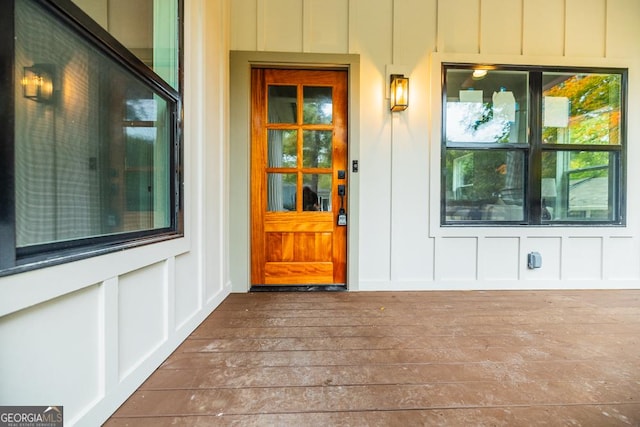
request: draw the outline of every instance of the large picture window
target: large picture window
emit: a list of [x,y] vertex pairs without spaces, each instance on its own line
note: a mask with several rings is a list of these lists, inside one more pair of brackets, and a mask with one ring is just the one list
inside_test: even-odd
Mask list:
[[445,225],[487,224],[540,225],[569,224],[582,225],[622,225],[625,219],[622,194],[624,171],[626,69],[612,69],[558,68],[443,64],[442,198],[441,223]]
[[[181,98],[176,81],[168,81],[139,60],[71,3],[65,0],[36,1],[32,0],[12,0],[3,3],[0,7],[7,30],[1,43],[13,57],[11,68],[2,69],[2,90],[13,95],[3,99],[2,132],[7,143],[3,149],[0,166],[9,173],[0,174],[3,208],[0,212],[0,275],[57,262],[61,262],[147,242],[149,238],[170,238],[180,234],[180,118]],[[175,70],[168,76],[172,78],[179,73]],[[167,0],[165,4],[178,2]]]

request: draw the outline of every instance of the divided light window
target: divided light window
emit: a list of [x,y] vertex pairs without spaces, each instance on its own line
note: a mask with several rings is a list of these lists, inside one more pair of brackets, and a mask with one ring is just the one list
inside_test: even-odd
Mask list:
[[[77,7],[82,4],[103,5],[92,9],[108,11],[114,2],[104,0],[72,2],[68,0],[3,0],[0,5],[0,48],[7,59],[0,66],[0,89],[3,94],[0,111],[0,130],[3,142],[0,148],[0,276],[178,236],[181,232],[181,156],[179,58],[180,25],[176,25],[181,7],[180,0],[145,1],[151,22],[138,26],[146,31],[158,17],[168,17],[170,26],[155,25],[157,34],[149,40],[149,47],[135,53]],[[126,34],[135,36],[137,28],[131,27]]]
[[441,224],[448,225],[624,225],[625,106],[627,70],[623,69],[560,68],[501,66],[477,66],[465,64],[443,64],[442,198]]

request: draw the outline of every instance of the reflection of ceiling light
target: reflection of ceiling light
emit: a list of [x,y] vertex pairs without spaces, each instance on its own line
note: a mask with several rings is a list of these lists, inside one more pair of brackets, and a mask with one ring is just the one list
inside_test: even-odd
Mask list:
[[475,80],[479,80],[484,78],[487,74],[487,70],[483,69],[477,69],[473,71],[472,78]]

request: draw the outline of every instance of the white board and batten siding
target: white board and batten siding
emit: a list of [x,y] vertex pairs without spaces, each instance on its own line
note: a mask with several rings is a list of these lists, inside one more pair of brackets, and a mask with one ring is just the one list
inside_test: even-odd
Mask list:
[[[593,288],[636,288],[640,282],[639,196],[640,171],[630,166],[627,178],[627,226],[622,228],[439,228],[439,74],[438,61],[492,62],[555,65],[629,66],[629,118],[639,114],[640,1],[629,0],[185,0],[185,238],[16,275],[0,278],[0,404],[64,405],[68,425],[98,425],[115,410],[231,290],[247,291],[248,241],[248,167],[247,150],[234,148],[249,141],[230,141],[228,130],[235,119],[229,111],[229,50],[278,53],[359,55],[359,70],[355,116],[349,157],[360,162],[359,173],[350,175],[350,225],[358,238],[350,240],[350,290]],[[400,71],[411,78],[411,105],[406,112],[390,115],[385,94],[388,70]],[[627,159],[640,158],[638,121],[627,123]],[[542,253],[543,268],[528,271],[525,255],[532,250]]]
[[[637,115],[640,104],[638,81],[640,1],[631,0],[373,0],[242,0],[231,2],[231,49],[241,51],[266,51],[300,53],[354,53],[360,56],[358,140],[350,140],[350,158],[360,160],[356,191],[351,189],[350,204],[360,214],[350,217],[350,226],[358,229],[355,254],[350,252],[350,268],[357,271],[357,279],[348,284],[351,290],[590,288],[634,288],[640,286],[639,205],[637,168],[627,168],[627,227],[489,228],[442,229],[439,225],[439,168],[440,160],[439,65],[441,61],[480,62],[513,64],[629,67],[628,118]],[[385,92],[388,69],[400,70],[410,77],[410,108],[403,113],[389,114]],[[638,125],[633,120],[628,123],[627,159],[638,158]],[[529,271],[527,267],[527,252],[541,252],[542,268]],[[232,260],[232,276],[245,265],[244,260]],[[245,291],[247,283],[234,281],[234,290]],[[232,166],[240,161],[231,155]],[[232,204],[232,212],[241,210]],[[248,253],[247,247],[237,253]]]
[[[185,127],[184,131],[185,191],[185,237],[66,264],[0,278],[0,405],[64,405],[65,425],[97,426],[104,422],[121,404],[231,291],[226,255],[228,251],[227,213],[224,207],[228,203],[226,146],[228,128],[226,119],[229,30],[229,0],[186,0],[185,5]],[[95,10],[108,10],[97,4]]]

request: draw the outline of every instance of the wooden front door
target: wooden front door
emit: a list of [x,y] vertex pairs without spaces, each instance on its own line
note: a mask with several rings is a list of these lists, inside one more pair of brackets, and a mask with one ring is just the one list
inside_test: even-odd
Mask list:
[[274,69],[254,68],[252,72],[251,224],[251,280],[253,286],[270,285],[325,285],[346,284],[347,186],[347,71]]

